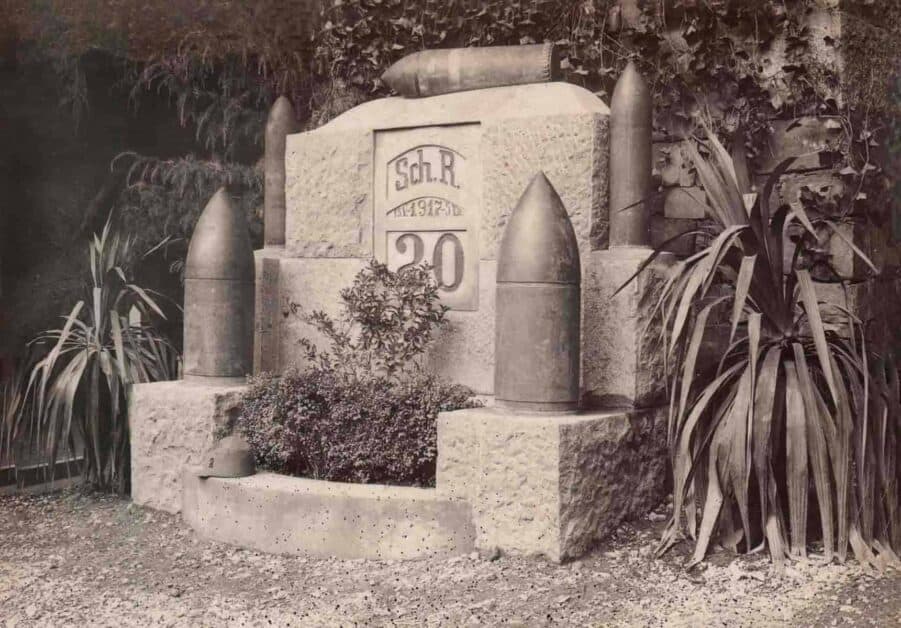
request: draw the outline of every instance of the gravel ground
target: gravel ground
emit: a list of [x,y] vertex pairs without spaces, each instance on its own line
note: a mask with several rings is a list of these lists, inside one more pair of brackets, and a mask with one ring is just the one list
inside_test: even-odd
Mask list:
[[725,552],[714,553],[701,568],[687,572],[681,567],[690,548],[684,543],[659,561],[649,556],[666,514],[654,513],[646,520],[623,526],[612,540],[583,560],[560,566],[542,560],[473,556],[407,562],[327,560],[267,555],[199,539],[178,517],[139,508],[124,500],[69,491],[45,496],[0,497],[0,626],[195,626],[508,625],[675,626],[810,625],[901,626],[901,574],[894,572],[878,577],[863,573],[855,564],[822,566],[795,562],[781,578],[774,575],[764,557],[737,558]]

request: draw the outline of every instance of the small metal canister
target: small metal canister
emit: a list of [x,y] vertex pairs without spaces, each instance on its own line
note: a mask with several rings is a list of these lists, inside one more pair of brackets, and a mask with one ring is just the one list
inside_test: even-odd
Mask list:
[[520,199],[507,224],[499,253],[497,274],[495,397],[498,406],[532,412],[575,412],[579,407],[580,353],[580,259],[575,233],[563,203],[545,175],[541,172],[534,177]]
[[200,467],[197,472],[198,477],[223,477],[227,478],[244,477],[255,474],[255,460],[251,448],[243,437],[233,434],[223,438],[215,443],[203,456]]
[[254,260],[245,217],[232,205],[224,188],[220,188],[207,204],[194,230],[187,255],[185,275],[184,340],[184,371],[186,379],[201,379],[208,378],[241,380],[252,371],[254,311]]

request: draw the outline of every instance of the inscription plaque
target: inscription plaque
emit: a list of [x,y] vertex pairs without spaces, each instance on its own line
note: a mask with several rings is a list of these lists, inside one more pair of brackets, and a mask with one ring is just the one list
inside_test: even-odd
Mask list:
[[481,166],[478,123],[379,131],[375,135],[374,203],[375,250],[377,259],[395,271],[412,264],[427,262],[432,266],[442,303],[456,310],[478,310],[478,229],[481,203]]

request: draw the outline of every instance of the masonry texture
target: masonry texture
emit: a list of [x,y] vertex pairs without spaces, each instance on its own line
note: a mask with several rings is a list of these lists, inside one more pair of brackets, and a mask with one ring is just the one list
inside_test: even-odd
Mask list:
[[230,427],[240,411],[243,386],[217,386],[178,381],[132,385],[129,402],[131,458],[132,500],[137,504],[172,513],[180,512],[182,496],[182,467],[199,464],[203,454],[212,445],[217,428]]
[[652,317],[654,306],[667,277],[667,270],[674,261],[671,256],[662,255],[618,293],[614,295],[638,269],[651,253],[649,249],[619,249],[593,252],[587,265],[588,271],[583,277],[583,292],[591,293],[591,298],[583,298],[582,357],[583,403],[587,407],[650,407],[665,401],[662,349],[657,341],[657,326]]
[[476,547],[487,551],[496,548],[508,554],[543,555],[556,561],[577,557],[614,529],[624,519],[645,513],[663,499],[665,482],[665,414],[659,411],[589,413],[578,415],[517,415],[490,408],[483,408],[439,414],[437,484],[439,494],[472,504],[476,531]]
[[564,203],[575,231],[583,260],[591,249],[605,248],[608,221],[607,194],[608,117],[592,113],[544,116],[538,123],[534,118],[501,120],[485,124],[483,129],[484,159],[484,198],[480,250],[483,259],[496,259],[507,221],[524,190],[538,171],[543,171]]
[[291,477],[270,473],[261,473],[245,478],[197,478],[195,469],[188,467],[184,473],[184,517],[191,526],[204,537],[266,552],[340,558],[396,560],[447,554],[462,554],[472,551],[475,534],[469,504],[440,497],[434,489],[341,483]]
[[278,359],[269,361],[280,371],[304,362],[298,341],[304,337],[321,345],[322,339],[295,314],[320,309],[334,315],[338,310],[340,289],[350,285],[355,274],[384,242],[374,243],[374,185],[376,145],[389,130],[429,127],[452,147],[477,129],[480,155],[472,160],[467,183],[481,191],[481,203],[466,210],[479,213],[474,221],[476,248],[464,251],[467,261],[476,255],[479,263],[473,266],[478,275],[477,308],[473,311],[451,310],[426,358],[429,367],[449,380],[468,386],[480,394],[493,395],[496,255],[508,217],[529,182],[538,171],[544,171],[567,207],[577,235],[584,270],[592,250],[605,247],[607,230],[608,108],[600,99],[581,87],[565,83],[545,83],[469,91],[421,99],[385,98],[359,105],[317,130],[287,137],[287,229],[285,253],[278,255],[279,273],[258,271],[258,281],[277,275],[278,313],[258,322],[258,337],[278,344]]
[[371,132],[365,130],[333,131],[326,126],[311,132],[288,136],[286,158],[286,192],[288,209],[286,215],[286,248],[292,257],[371,257],[373,252],[372,233],[372,162],[373,140]]

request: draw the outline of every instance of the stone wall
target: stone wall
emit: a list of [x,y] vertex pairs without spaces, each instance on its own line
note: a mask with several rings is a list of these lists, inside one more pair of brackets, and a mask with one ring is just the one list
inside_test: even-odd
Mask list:
[[[796,158],[777,186],[771,202],[799,206],[802,194],[819,193],[831,197],[847,192],[843,179],[832,163],[832,156],[847,149],[848,138],[837,115],[791,117],[790,110],[769,121],[769,137],[761,154],[750,163],[752,182],[760,191],[769,173],[783,160],[789,157]],[[841,226],[842,234],[867,254],[886,276],[875,285],[856,285],[845,289],[839,284],[817,283],[817,291],[822,299],[848,307],[873,324],[874,338],[889,339],[896,349],[901,349],[901,335],[895,322],[901,313],[901,291],[897,281],[891,279],[901,263],[901,231],[894,233],[890,218],[879,206],[867,209],[868,216],[855,215]],[[704,211],[697,199],[704,200],[704,194],[690,168],[690,160],[683,153],[679,136],[680,121],[659,116],[655,121],[654,175],[660,193],[652,206],[652,242],[656,247],[671,237],[697,227],[704,217]],[[852,57],[860,47],[843,46],[846,36],[861,21],[852,14],[860,7],[844,5],[838,0],[817,0],[803,18],[809,50],[804,62],[828,69],[841,79],[837,85],[811,72],[816,91],[824,98],[833,98],[840,107],[847,92],[860,92],[860,86],[849,84],[860,79],[861,72],[853,68],[868,65],[869,59]],[[775,88],[776,97],[787,100],[792,94],[783,66],[789,63],[787,38],[783,33],[761,52],[759,62]],[[828,253],[839,274],[848,277],[865,275],[867,270],[846,241],[828,229],[822,229],[819,247]],[[667,249],[682,258],[696,251],[697,243],[692,236],[668,245]],[[620,0],[624,19],[635,25],[640,16],[637,0]],[[679,27],[667,32],[668,43],[677,51],[686,47]],[[785,248],[787,259],[793,254],[794,245],[788,240]]]

